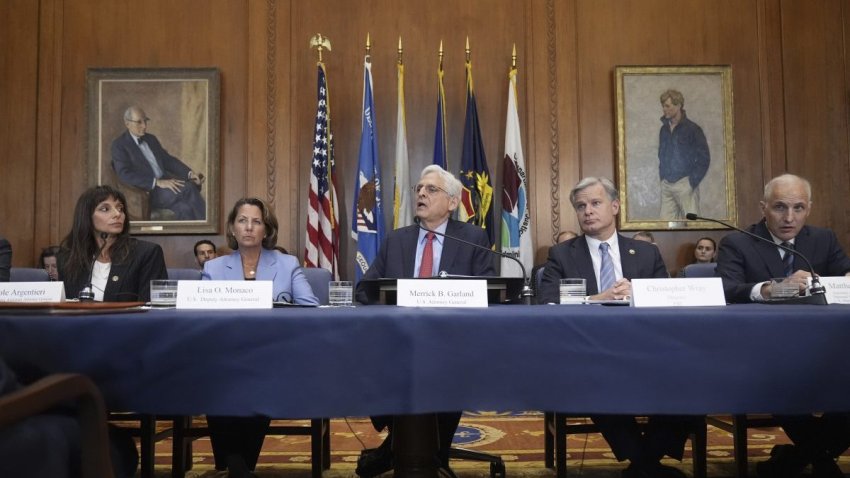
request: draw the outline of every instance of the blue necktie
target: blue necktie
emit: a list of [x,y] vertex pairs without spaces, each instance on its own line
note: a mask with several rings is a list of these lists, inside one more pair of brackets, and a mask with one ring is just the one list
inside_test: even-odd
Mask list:
[[[792,275],[794,271],[794,254],[789,251],[785,250],[783,260],[785,277]],[[783,242],[781,245],[794,250],[794,244],[787,242]]]
[[600,293],[612,287],[616,280],[615,272],[612,260],[609,251],[609,244],[602,242],[599,246],[599,251],[601,260],[600,271]]

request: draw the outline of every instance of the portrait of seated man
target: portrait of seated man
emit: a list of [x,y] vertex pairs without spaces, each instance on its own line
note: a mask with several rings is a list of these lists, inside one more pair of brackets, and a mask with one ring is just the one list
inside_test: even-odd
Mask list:
[[130,106],[124,113],[125,131],[113,141],[111,148],[112,166],[119,182],[124,185],[137,188],[149,194],[150,220],[204,220],[206,216],[206,204],[200,190],[205,178],[203,174],[198,174],[183,162],[170,154],[161,144],[157,137],[146,132],[150,120],[143,109],[137,106]]

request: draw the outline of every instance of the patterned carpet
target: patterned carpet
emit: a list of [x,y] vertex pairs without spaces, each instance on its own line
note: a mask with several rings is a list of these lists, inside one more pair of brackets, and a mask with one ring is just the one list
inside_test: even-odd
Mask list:
[[[505,462],[508,477],[554,477],[554,470],[544,468],[543,460],[543,415],[537,412],[509,413],[481,412],[465,414],[455,438],[455,445],[501,456]],[[344,478],[355,477],[354,468],[361,449],[374,447],[381,443],[384,435],[376,433],[367,418],[332,419],[331,428],[331,468],[323,474],[328,478]],[[309,436],[267,436],[256,474],[262,478],[308,478],[310,474]],[[619,478],[623,466],[617,463],[601,436],[596,433],[568,436],[568,477]],[[734,477],[734,467],[731,435],[719,429],[708,426],[708,476],[721,478]],[[767,457],[773,445],[788,442],[785,436],[778,428],[749,429],[748,444],[750,466],[754,476],[754,463]],[[193,456],[193,470],[185,474],[187,478],[210,478],[220,476],[215,472],[208,438],[195,441]],[[460,478],[489,477],[488,463],[452,460],[452,468]],[[170,476],[171,440],[157,443],[156,456],[156,478]],[[678,467],[690,476],[692,472],[689,441],[684,462],[668,461],[664,462]],[[844,456],[839,462],[846,473],[850,469],[850,456]]]

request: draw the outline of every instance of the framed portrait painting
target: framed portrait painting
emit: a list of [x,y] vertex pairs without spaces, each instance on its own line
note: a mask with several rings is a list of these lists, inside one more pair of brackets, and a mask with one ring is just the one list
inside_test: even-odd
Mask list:
[[620,230],[710,229],[724,227],[715,223],[703,220],[686,220],[689,213],[736,224],[737,218],[734,173],[734,158],[732,72],[730,66],[620,66],[615,69],[616,78],[618,181],[621,195]]
[[182,69],[157,68],[153,69],[89,69],[87,73],[88,103],[88,134],[87,153],[89,185],[108,184],[120,190],[126,197],[126,208],[133,234],[162,234],[217,233],[219,204],[219,72],[214,68]]

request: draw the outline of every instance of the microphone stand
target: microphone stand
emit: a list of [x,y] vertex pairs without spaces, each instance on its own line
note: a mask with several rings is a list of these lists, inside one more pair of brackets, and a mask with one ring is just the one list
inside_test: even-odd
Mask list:
[[463,239],[445,234],[428,228],[422,225],[418,217],[414,217],[414,221],[418,226],[421,229],[443,237],[457,241],[476,248],[481,249],[493,254],[513,260],[518,264],[522,272],[523,278],[523,287],[520,294],[523,305],[531,305],[533,301],[534,293],[530,286],[530,279],[522,262],[516,258],[508,254],[500,252]]
[[824,305],[828,304],[825,293],[825,289],[819,281],[812,264],[807,257],[795,249],[787,247],[745,230],[739,228],[720,220],[709,218],[699,216],[693,213],[687,213],[685,217],[689,220],[702,220],[716,223],[737,231],[756,239],[770,244],[803,259],[808,267],[811,274],[812,282],[809,288],[810,295],[793,297],[779,300],[772,300],[765,302],[769,304],[795,304]]
[[92,280],[94,263],[98,258],[107,244],[108,233],[102,232],[99,237],[104,241],[98,250],[91,265],[88,277],[88,281],[82,290],[78,294],[78,300],[81,302],[93,302],[95,296],[93,291]]

